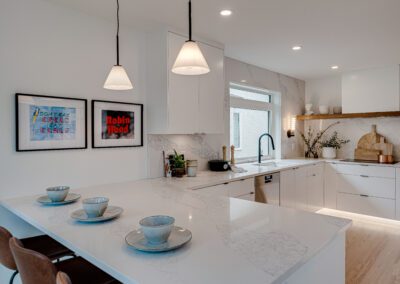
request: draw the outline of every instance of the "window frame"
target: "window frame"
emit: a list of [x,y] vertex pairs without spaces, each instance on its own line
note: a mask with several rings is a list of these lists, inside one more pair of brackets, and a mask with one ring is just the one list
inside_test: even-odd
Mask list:
[[[235,146],[235,150],[236,150],[240,151],[242,148],[243,143],[242,142],[242,124],[241,113],[237,111],[235,111],[234,110],[233,115],[237,114],[239,118],[239,123],[238,127],[239,135],[239,143],[240,147],[236,147],[236,145],[232,144]],[[234,138],[234,133],[233,136]]]
[[[275,115],[274,114],[275,109],[274,100],[274,92],[259,88],[241,85],[236,83],[229,83],[229,94],[230,102],[229,109],[231,113],[231,108],[245,109],[250,110],[267,111],[268,115],[268,133],[272,134],[274,130]],[[251,92],[260,93],[270,97],[269,102],[266,102],[251,100],[232,95],[232,89],[236,89]],[[236,162],[243,163],[248,162],[257,161],[258,157],[251,156],[249,157],[236,158]],[[273,159],[272,153],[272,149],[270,141],[268,139],[268,145],[267,154],[262,156],[262,160],[266,160]],[[229,129],[229,137],[231,137],[230,128]],[[240,139],[244,138],[240,134]],[[256,140],[255,143],[259,143]],[[241,142],[241,147],[243,144]],[[231,120],[228,121],[231,123]],[[237,150],[241,149],[234,149]]]

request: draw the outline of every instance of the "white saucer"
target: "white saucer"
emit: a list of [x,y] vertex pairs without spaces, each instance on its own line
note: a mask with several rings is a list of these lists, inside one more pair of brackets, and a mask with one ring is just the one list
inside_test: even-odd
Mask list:
[[127,235],[125,239],[127,244],[137,250],[147,252],[164,252],[174,250],[179,248],[183,246],[187,243],[192,239],[192,233],[188,230],[180,227],[174,226],[172,230],[171,234],[167,242],[162,244],[156,245],[148,243],[144,236],[142,231],[139,229],[131,232]]
[[71,217],[71,218],[75,219],[80,222],[90,223],[94,223],[107,221],[118,217],[122,214],[123,210],[121,207],[113,206],[108,206],[105,212],[102,216],[99,217],[89,218],[84,210],[82,209],[72,212]]
[[59,202],[55,202],[51,201],[47,195],[42,196],[38,198],[37,197],[37,202],[38,202],[44,205],[53,206],[64,205],[68,204],[73,203],[78,200],[81,196],[80,194],[70,193],[69,193],[65,199],[64,201]]

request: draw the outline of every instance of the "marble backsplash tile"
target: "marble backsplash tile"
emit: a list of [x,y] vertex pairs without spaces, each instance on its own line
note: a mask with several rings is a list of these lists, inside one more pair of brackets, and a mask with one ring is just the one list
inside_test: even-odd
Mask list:
[[150,163],[150,177],[155,177],[162,176],[163,172],[163,168],[162,151],[165,151],[166,155],[172,154],[174,149],[179,153],[184,154],[186,159],[191,159],[198,160],[199,165],[198,166],[199,170],[206,170],[208,166],[208,161],[213,159],[222,158],[222,148],[223,135],[203,135],[198,134],[194,135],[148,135],[148,154]]
[[394,144],[394,155],[396,160],[400,160],[400,117],[387,117],[385,118],[366,118],[333,120],[318,120],[306,121],[305,126],[305,131],[310,127],[316,130],[320,130],[325,128],[331,124],[339,121],[339,124],[328,130],[327,134],[330,134],[334,131],[338,131],[339,135],[350,140],[348,144],[344,145],[343,148],[338,151],[338,158],[354,158],[354,150],[357,146],[358,140],[365,134],[369,133],[371,130],[371,125],[376,124],[378,133],[387,138],[387,142]]

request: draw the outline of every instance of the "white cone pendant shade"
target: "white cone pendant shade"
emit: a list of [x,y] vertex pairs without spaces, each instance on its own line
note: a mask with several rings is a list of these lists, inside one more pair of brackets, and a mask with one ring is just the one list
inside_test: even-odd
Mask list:
[[106,89],[113,90],[128,90],[133,89],[132,83],[131,82],[125,70],[122,66],[116,65],[114,65],[111,70],[108,76],[104,85],[105,90]]
[[205,74],[210,72],[210,69],[204,56],[199,46],[196,42],[192,40],[192,9],[191,0],[189,0],[188,4],[189,12],[189,40],[184,43],[171,70],[173,73],[181,75],[200,75]]
[[119,0],[116,0],[117,8],[117,24],[116,47],[116,65],[113,66],[105,82],[103,87],[106,89],[113,90],[128,90],[133,89],[133,88],[132,84],[124,68],[120,65],[119,54]]
[[182,47],[179,53],[172,69],[172,72],[177,74],[184,75],[200,75],[205,74],[210,72],[210,69],[205,58],[202,53],[198,45],[195,41],[187,41]]

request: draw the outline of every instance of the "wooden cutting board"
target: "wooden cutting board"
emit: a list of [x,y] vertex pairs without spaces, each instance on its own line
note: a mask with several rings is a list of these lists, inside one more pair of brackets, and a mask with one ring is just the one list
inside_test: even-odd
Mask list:
[[355,149],[355,159],[360,160],[364,160],[377,161],[379,160],[379,156],[387,146],[384,140],[385,138],[381,135],[377,133],[377,129],[376,125],[372,125],[370,133],[366,134],[360,138],[357,145],[357,149]]
[[354,158],[357,160],[373,161],[377,161],[379,160],[379,156],[381,153],[381,151],[379,150],[367,149],[356,148],[358,149],[355,149]]
[[359,149],[374,149],[374,145],[378,143],[380,143],[382,137],[383,139],[385,138],[381,135],[377,133],[377,129],[376,125],[372,125],[371,130],[371,132],[362,136],[358,142],[357,147]]

